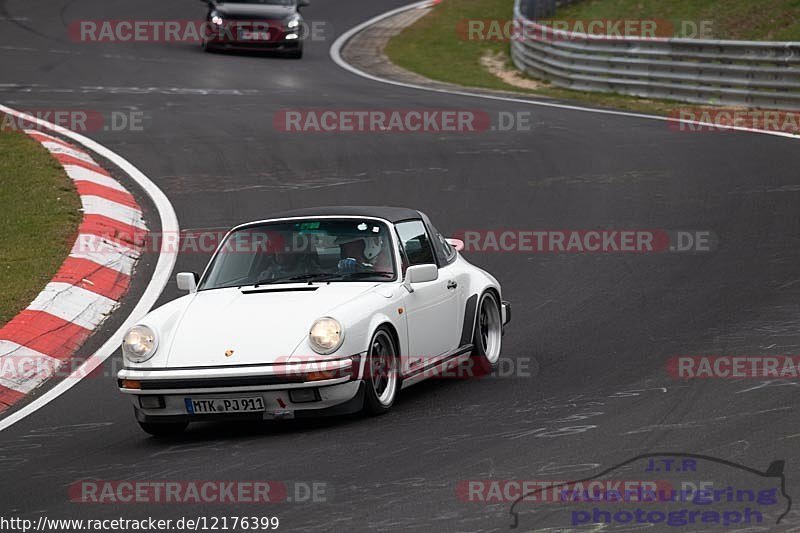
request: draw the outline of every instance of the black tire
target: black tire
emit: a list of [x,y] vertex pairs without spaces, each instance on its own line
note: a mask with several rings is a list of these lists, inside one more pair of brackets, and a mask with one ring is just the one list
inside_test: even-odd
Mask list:
[[494,293],[487,291],[481,295],[476,310],[476,319],[473,338],[474,347],[471,356],[473,376],[480,377],[490,374],[498,367],[502,338],[502,317],[500,305]]
[[287,54],[287,57],[294,59],[302,59],[303,55],[303,48],[302,46],[297,49],[292,51]]
[[213,53],[216,51],[214,47],[213,46],[209,44],[207,40],[203,39],[203,40],[201,44],[202,49],[207,53]]
[[141,422],[140,420],[139,424],[142,430],[151,435],[158,437],[163,437],[176,436],[183,433],[188,425],[188,422],[158,423]]
[[[391,408],[395,400],[400,387],[398,352],[396,344],[392,335],[384,326],[376,330],[371,340],[364,369],[364,379],[366,386],[364,412],[369,415],[376,416],[387,413]],[[386,380],[384,394],[380,394],[384,380]],[[376,361],[376,356],[380,357],[380,362]],[[391,392],[385,391],[391,387]],[[390,375],[395,374],[393,379]]]

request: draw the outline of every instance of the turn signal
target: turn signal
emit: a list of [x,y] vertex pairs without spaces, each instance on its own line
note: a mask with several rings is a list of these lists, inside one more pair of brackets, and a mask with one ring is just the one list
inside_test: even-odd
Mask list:
[[332,379],[338,376],[336,371],[315,371],[307,374],[306,381],[316,381]]

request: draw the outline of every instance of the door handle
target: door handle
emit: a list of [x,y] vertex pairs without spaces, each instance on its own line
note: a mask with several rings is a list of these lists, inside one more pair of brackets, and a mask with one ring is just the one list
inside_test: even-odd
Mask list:
[[453,280],[449,280],[447,284],[447,289],[451,289],[449,290],[455,289],[458,287],[458,283],[457,282]]

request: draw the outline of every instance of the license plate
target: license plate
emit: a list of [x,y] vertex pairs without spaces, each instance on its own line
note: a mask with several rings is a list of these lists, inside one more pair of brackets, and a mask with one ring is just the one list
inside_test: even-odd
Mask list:
[[185,398],[185,404],[188,414],[194,414],[244,413],[251,412],[261,412],[265,411],[265,405],[262,397],[250,397],[246,398],[200,399]]
[[240,36],[242,40],[253,40],[268,41],[270,38],[270,33],[268,32],[251,31],[247,30],[241,30]]

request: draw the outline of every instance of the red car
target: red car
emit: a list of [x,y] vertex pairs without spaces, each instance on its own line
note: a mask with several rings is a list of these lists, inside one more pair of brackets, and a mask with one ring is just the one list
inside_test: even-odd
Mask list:
[[237,0],[233,2],[225,2],[218,0],[209,2],[205,35],[202,44],[203,48],[208,52],[219,50],[266,50],[280,52],[294,58],[301,58],[303,54],[303,39],[306,33],[304,29],[305,24],[299,10],[310,4],[309,0]]

